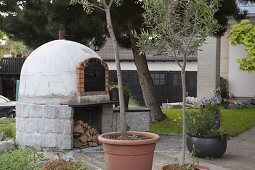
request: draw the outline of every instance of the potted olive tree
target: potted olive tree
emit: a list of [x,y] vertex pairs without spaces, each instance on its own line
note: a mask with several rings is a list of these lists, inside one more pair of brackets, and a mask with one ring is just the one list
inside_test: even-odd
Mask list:
[[[186,76],[185,71],[187,58],[191,56],[196,55],[200,48],[206,40],[206,38],[214,33],[218,27],[217,21],[214,19],[214,15],[217,10],[218,5],[217,0],[210,1],[198,0],[179,0],[177,1],[161,0],[154,1],[150,0],[143,0],[143,7],[145,11],[143,15],[145,24],[148,28],[140,33],[142,34],[134,33],[135,37],[139,39],[137,46],[139,47],[142,53],[157,51],[158,54],[162,54],[166,56],[173,57],[180,68],[181,71],[182,85],[183,113],[182,125],[182,150],[179,165],[184,167],[185,159],[186,137]],[[166,166],[161,169],[170,169],[170,167]]]
[[155,148],[156,142],[159,141],[159,136],[155,134],[147,132],[143,132],[131,131],[127,132],[126,123],[125,111],[124,98],[123,86],[122,81],[120,61],[118,47],[115,35],[112,24],[111,15],[110,11],[113,4],[121,5],[122,0],[71,0],[71,4],[77,3],[82,4],[84,9],[87,13],[91,13],[96,8],[105,12],[107,24],[107,28],[111,39],[114,51],[116,68],[117,68],[118,90],[119,95],[120,115],[120,122],[121,132],[111,132],[100,135],[97,139],[102,142],[105,155],[106,169],[109,170],[150,170],[152,167],[153,156]]

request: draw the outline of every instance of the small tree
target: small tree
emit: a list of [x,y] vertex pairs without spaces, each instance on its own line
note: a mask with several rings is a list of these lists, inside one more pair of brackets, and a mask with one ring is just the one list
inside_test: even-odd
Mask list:
[[90,0],[92,1],[86,0],[71,0],[71,4],[73,4],[78,3],[83,5],[84,10],[88,13],[89,13],[93,12],[94,8],[96,8],[104,11],[106,16],[107,26],[108,32],[109,32],[113,47],[115,58],[115,62],[117,70],[118,88],[119,93],[120,113],[120,120],[121,132],[121,136],[124,140],[127,137],[126,122],[125,110],[124,97],[122,79],[121,70],[119,52],[115,34],[113,30],[111,15],[111,14],[110,10],[113,4],[114,3],[118,5],[120,5],[121,0],[108,0],[110,1],[104,0]]
[[232,45],[243,44],[245,49],[247,53],[247,56],[244,58],[239,58],[237,62],[239,63],[240,67],[241,70],[251,72],[255,70],[255,50],[254,46],[255,40],[254,36],[255,32],[255,26],[252,24],[251,24],[249,20],[245,19],[246,20],[242,20],[241,23],[237,24],[232,26],[231,29],[230,33],[229,38],[231,41]]
[[143,30],[140,35],[134,33],[139,40],[137,45],[143,53],[150,51],[155,50],[159,53],[174,57],[175,61],[181,69],[182,87],[183,111],[182,126],[182,150],[180,162],[180,165],[183,165],[185,160],[186,136],[186,84],[185,77],[186,61],[189,56],[196,55],[199,49],[205,41],[207,37],[215,32],[218,27],[217,21],[214,19],[214,15],[218,8],[218,4],[216,0],[206,2],[203,0],[177,0],[173,1],[165,0],[143,0],[143,7],[145,11],[143,15],[148,30]]

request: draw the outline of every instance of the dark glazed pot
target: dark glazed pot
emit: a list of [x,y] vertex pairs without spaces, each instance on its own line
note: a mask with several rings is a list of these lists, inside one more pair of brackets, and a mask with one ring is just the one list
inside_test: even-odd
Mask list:
[[196,150],[195,153],[196,157],[203,158],[207,157],[212,158],[218,158],[222,156],[225,152],[227,147],[227,142],[226,138],[222,139],[219,137],[198,137],[187,135],[187,147],[190,153],[191,152],[192,152],[194,146]]
[[[110,90],[110,94],[109,92],[110,96],[110,101],[119,101],[119,99],[118,88],[112,88],[114,89]],[[129,101],[129,97],[130,97],[128,93],[124,93],[124,96],[125,108],[128,108]],[[118,103],[117,106],[119,105]]]

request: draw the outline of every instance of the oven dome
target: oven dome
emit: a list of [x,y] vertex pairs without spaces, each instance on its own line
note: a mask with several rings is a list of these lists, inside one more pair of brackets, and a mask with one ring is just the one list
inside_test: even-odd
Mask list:
[[76,69],[79,64],[84,60],[92,58],[96,58],[101,60],[100,56],[96,54],[93,50],[83,45],[76,42],[65,40],[54,40],[43,45],[34,50],[28,57],[23,65],[21,72],[20,78],[19,97],[19,102],[46,103],[65,103],[75,101],[77,101],[78,92],[77,91],[77,80]]

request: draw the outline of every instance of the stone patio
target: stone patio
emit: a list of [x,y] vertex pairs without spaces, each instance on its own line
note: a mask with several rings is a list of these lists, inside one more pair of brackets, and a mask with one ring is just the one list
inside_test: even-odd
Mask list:
[[[238,136],[228,140],[228,145],[227,150],[223,157],[218,159],[199,159],[200,164],[207,166],[212,170],[255,170],[255,127]],[[161,140],[157,144],[156,150],[154,154],[153,170],[158,170],[160,165],[171,162],[172,163],[177,162],[176,159],[180,158],[181,144],[181,135],[161,135]],[[68,153],[62,153],[62,158],[66,159],[77,160],[87,163],[91,170],[104,170],[104,157],[101,145],[100,147],[81,149],[75,149]],[[46,153],[48,157],[53,157],[57,158],[55,154],[50,153]],[[188,161],[188,150],[187,153],[187,163]]]

